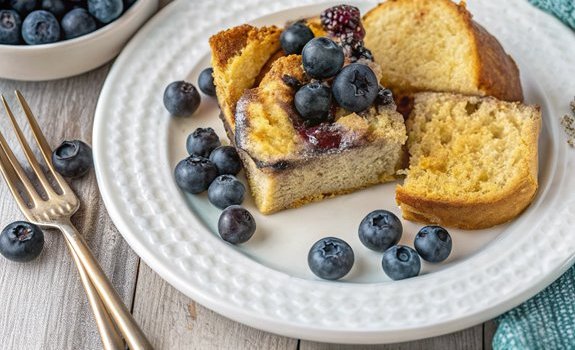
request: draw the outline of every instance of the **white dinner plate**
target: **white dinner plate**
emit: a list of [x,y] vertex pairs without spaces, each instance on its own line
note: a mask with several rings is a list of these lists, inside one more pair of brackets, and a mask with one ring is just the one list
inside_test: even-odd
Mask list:
[[[397,282],[389,281],[380,267],[381,254],[364,249],[357,237],[357,225],[368,212],[381,208],[400,213],[394,201],[394,184],[379,185],[351,194],[267,216],[260,215],[249,197],[244,204],[256,218],[258,229],[252,240],[240,246],[229,245],[220,239],[215,228],[220,211],[209,204],[205,195],[186,196],[176,187],[172,173],[175,164],[186,156],[185,137],[197,127],[211,126],[225,139],[214,100],[204,96],[200,109],[190,118],[171,118],[162,105],[162,94],[168,83],[183,79],[196,83],[199,71],[209,66],[208,38],[219,30],[243,23],[282,25],[285,21],[319,14],[325,8],[341,1],[315,5],[313,0],[270,1],[264,0],[221,1],[206,0],[195,1],[180,0],[168,6],[142,29],[127,46],[112,68],[99,99],[93,134],[94,153],[98,182],[108,211],[122,235],[147,264],[166,280],[191,298],[225,316],[257,328],[288,336],[328,342],[351,343],[385,343],[427,337],[458,330],[487,320],[521,303],[548,285],[573,263],[575,251],[575,150],[569,149],[559,122],[575,92],[575,36],[566,26],[523,0],[503,1],[495,0],[469,1],[469,6],[477,21],[497,37],[519,64],[526,102],[541,105],[544,121],[540,141],[540,188],[533,204],[514,222],[485,230],[473,231],[450,230],[454,243],[453,252],[447,262],[437,265],[424,264],[421,276]],[[356,263],[349,275],[339,282],[320,281],[308,269],[306,259],[309,248],[317,240],[328,235],[343,238],[354,248]],[[411,245],[420,225],[404,221],[405,230],[401,243]],[[351,2],[364,12],[374,5],[373,1]]]

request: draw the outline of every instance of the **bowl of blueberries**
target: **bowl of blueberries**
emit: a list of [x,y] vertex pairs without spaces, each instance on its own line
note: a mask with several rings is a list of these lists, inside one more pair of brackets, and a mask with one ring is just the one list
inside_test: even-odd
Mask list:
[[38,81],[58,79],[77,75],[99,67],[116,56],[130,38],[157,10],[159,1],[155,0],[0,0],[0,78],[30,81]]

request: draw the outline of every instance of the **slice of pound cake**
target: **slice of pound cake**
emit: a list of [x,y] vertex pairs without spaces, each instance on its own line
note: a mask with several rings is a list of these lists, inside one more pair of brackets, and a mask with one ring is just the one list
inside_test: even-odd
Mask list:
[[420,93],[415,95],[414,107],[407,121],[408,143],[410,164],[404,184],[396,189],[396,198],[405,219],[467,229],[485,228],[509,221],[521,213],[532,201],[537,190],[538,154],[538,138],[541,121],[540,109],[536,106],[527,106],[517,102],[503,102],[491,97],[484,98],[442,93]]
[[406,141],[406,131],[402,116],[396,112],[394,104],[377,104],[358,114],[336,108],[334,121],[313,126],[307,126],[294,107],[295,80],[301,84],[310,81],[303,70],[300,55],[289,55],[276,60],[257,88],[246,91],[238,103],[236,113],[235,143],[243,163],[256,204],[262,213],[267,214],[363,188],[371,185],[394,180],[397,171],[403,167],[404,154],[403,146]]
[[393,90],[396,95],[403,95],[423,91],[432,91],[453,92],[471,95],[490,96],[509,101],[522,101],[523,97],[518,69],[514,61],[504,50],[498,41],[481,26],[473,20],[463,1],[459,5],[450,0],[387,0],[366,14],[363,21],[366,32],[365,44],[372,52],[376,62],[382,66],[383,72],[382,84]]

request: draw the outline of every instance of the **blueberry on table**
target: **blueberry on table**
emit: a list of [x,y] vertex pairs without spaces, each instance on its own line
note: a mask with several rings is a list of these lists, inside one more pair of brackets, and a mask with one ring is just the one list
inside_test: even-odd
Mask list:
[[400,219],[394,213],[384,210],[375,210],[367,215],[360,223],[358,231],[360,241],[368,248],[375,251],[383,252],[392,246],[398,243],[401,238],[403,229]]
[[308,254],[308,264],[312,272],[317,276],[323,279],[332,280],[336,280],[341,278],[347,274],[351,269],[354,263],[354,254],[352,248],[344,241],[340,239],[332,237],[327,237],[319,240],[312,246]]
[[303,22],[297,22],[284,29],[280,37],[281,46],[283,50],[286,55],[295,54],[301,54],[304,46],[312,39],[314,38],[314,34]]
[[43,10],[38,10],[30,13],[24,20],[22,26],[22,37],[27,44],[32,45],[46,44],[56,42],[60,39],[61,28],[55,16],[50,12]]
[[0,10],[0,44],[16,45],[20,43],[21,31],[22,23],[20,15],[16,11],[10,10]]
[[306,73],[313,78],[318,79],[325,79],[335,76],[342,67],[344,63],[344,56],[343,49],[333,41],[325,37],[319,37],[311,40],[305,45],[302,51],[302,59],[303,67]]
[[211,183],[218,175],[217,170],[213,163],[206,158],[193,155],[177,163],[174,174],[177,185],[186,192],[193,194],[197,194],[207,190]]
[[379,85],[377,77],[371,68],[366,65],[357,63],[352,63],[343,68],[333,81],[332,90],[335,101],[343,108],[351,112],[360,112],[370,107],[377,97],[379,90]]
[[227,174],[236,175],[241,171],[242,165],[240,158],[235,148],[231,146],[220,146],[213,150],[210,155],[209,158],[214,164],[218,170],[219,174]]
[[203,70],[200,74],[198,78],[198,86],[201,91],[205,94],[211,96],[216,96],[216,90],[213,77],[213,68],[210,67]]
[[93,165],[92,149],[87,144],[79,140],[74,140],[70,141],[65,141],[52,152],[52,164],[57,172],[66,177],[76,178],[85,175]]
[[97,25],[96,21],[85,9],[81,8],[76,8],[67,13],[62,19],[61,24],[62,29],[64,33],[65,39],[72,39],[92,32],[97,29]]
[[294,97],[294,104],[297,111],[303,119],[316,123],[328,120],[331,103],[331,98],[332,94],[330,89],[325,85],[315,81],[301,87],[296,93]]
[[42,230],[37,225],[23,221],[16,221],[6,226],[0,234],[0,254],[10,260],[17,262],[27,262],[33,260],[39,256],[43,249],[44,245],[44,235]]
[[221,143],[218,136],[212,128],[209,127],[205,128],[198,128],[191,133],[187,138],[186,143],[186,149],[190,155],[196,155],[201,156],[207,158],[210,156],[211,152],[221,145]]
[[232,244],[239,244],[247,242],[252,237],[256,230],[256,224],[255,220],[249,211],[238,205],[232,205],[223,210],[218,221],[218,232],[222,239]]
[[450,255],[452,248],[452,240],[447,230],[440,226],[424,226],[417,234],[414,241],[415,248],[423,260],[433,263],[443,262]]
[[105,24],[109,23],[113,21],[119,17],[122,13],[124,8],[122,0],[88,0],[88,11],[97,19],[101,22]]
[[384,252],[382,260],[382,267],[387,276],[394,280],[399,280],[414,277],[419,274],[421,266],[420,258],[415,250],[409,247],[401,245],[395,245]]
[[194,113],[200,105],[201,97],[194,85],[184,81],[177,81],[168,85],[164,91],[163,100],[164,105],[166,108],[172,115],[181,117],[190,115]]
[[220,209],[224,209],[232,205],[239,205],[243,202],[245,194],[245,187],[242,182],[232,175],[220,175],[211,183],[208,189],[208,199],[212,204]]
[[41,9],[45,10],[50,12],[56,16],[59,17],[63,16],[66,12],[67,8],[66,4],[64,0],[42,0],[41,5]]
[[37,0],[10,0],[9,2],[12,9],[16,10],[17,11],[23,16],[24,16],[35,9],[37,4]]

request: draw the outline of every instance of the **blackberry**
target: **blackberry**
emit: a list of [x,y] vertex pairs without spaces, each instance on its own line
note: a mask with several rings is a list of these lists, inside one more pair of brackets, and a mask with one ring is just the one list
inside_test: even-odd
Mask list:
[[361,17],[359,9],[356,7],[348,5],[339,5],[326,9],[321,13],[320,17],[323,28],[330,34],[336,37],[339,37],[342,42],[346,43],[361,42],[365,36],[365,30],[361,22]]
[[362,45],[358,45],[352,49],[350,56],[351,62],[355,62],[361,59],[365,59],[373,62],[374,60],[372,52],[364,46]]
[[296,78],[292,76],[285,74],[282,76],[282,80],[286,85],[295,90],[297,90],[304,85]]
[[376,99],[376,103],[380,105],[388,105],[394,103],[394,101],[393,94],[391,90],[380,86],[378,92]]

